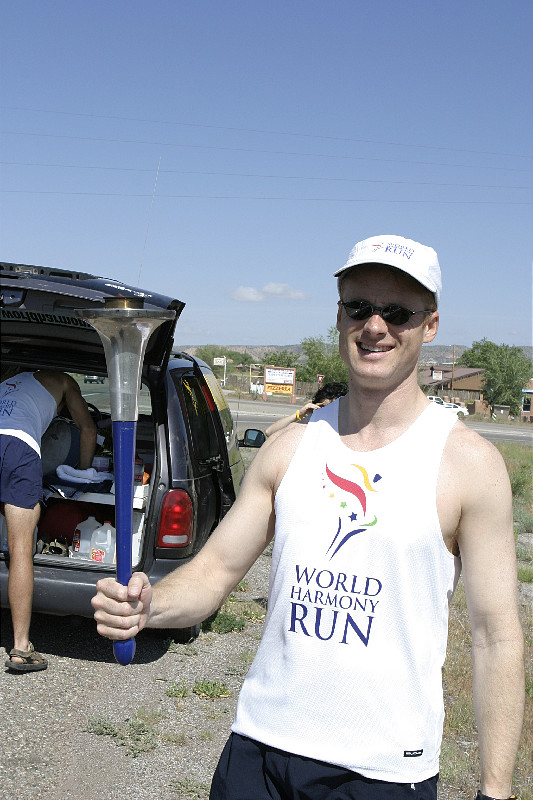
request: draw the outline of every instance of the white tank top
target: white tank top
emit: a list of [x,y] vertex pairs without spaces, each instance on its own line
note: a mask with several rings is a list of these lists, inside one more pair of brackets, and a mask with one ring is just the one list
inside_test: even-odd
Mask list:
[[42,436],[57,413],[57,405],[53,396],[37,381],[32,373],[23,372],[5,381],[0,384],[0,434],[11,435],[24,441],[40,455],[40,445]]
[[267,613],[261,644],[241,690],[233,731],[279,749],[344,767],[368,777],[393,782],[418,782],[437,774],[444,713],[441,672],[446,653],[448,610],[461,565],[444,544],[436,507],[437,480],[443,449],[456,417],[432,402],[409,429],[387,446],[370,452],[357,452],[345,446],[338,435],[338,401],[314,413],[275,496],[276,524]]

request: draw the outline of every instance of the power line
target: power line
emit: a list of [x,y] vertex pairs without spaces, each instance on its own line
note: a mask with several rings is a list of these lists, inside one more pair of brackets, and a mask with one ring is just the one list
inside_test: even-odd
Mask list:
[[158,120],[91,113],[71,112],[58,110],[30,108],[10,106],[0,106],[5,110],[24,111],[76,117],[155,124],[160,124],[184,127],[191,127],[249,133],[258,133],[272,135],[298,137],[343,142],[376,144],[453,152],[470,153],[485,155],[524,158],[533,158],[533,154],[526,154],[508,153],[461,148],[455,148],[438,145],[417,144],[401,142],[393,142],[382,140],[334,136],[330,135],[285,131],[217,125],[208,123],[200,123],[166,120]]
[[[159,174],[196,175],[209,176],[258,178],[289,180],[324,181],[333,182],[364,183],[402,185],[452,187],[453,188],[509,189],[522,190],[531,190],[532,186],[507,186],[500,184],[489,185],[485,184],[471,184],[444,182],[420,181],[404,181],[385,179],[352,178],[340,177],[272,174],[187,170],[164,169],[159,170]],[[89,170],[96,170],[126,172],[153,173],[153,169],[147,168],[101,166],[91,165],[43,163],[33,162],[20,162],[0,161],[0,165]]]
[[3,135],[26,136],[49,138],[122,144],[139,144],[163,147],[173,147],[234,152],[259,153],[273,155],[284,155],[347,160],[366,161],[386,163],[407,164],[466,168],[477,169],[491,169],[501,171],[533,171],[533,169],[528,169],[498,166],[463,164],[457,164],[442,162],[420,161],[401,159],[390,159],[364,156],[342,155],[319,153],[309,153],[248,148],[206,145],[145,140],[119,139],[100,137],[79,136],[21,131],[0,131]]
[[140,283],[141,274],[148,236],[156,190],[160,170],[161,156],[159,160],[153,188],[152,197],[149,212],[146,232],[140,264],[137,280],[137,285],[141,284]]
[[[158,194],[157,198],[178,199],[245,200],[272,201],[321,202],[344,203],[395,203],[475,205],[533,205],[533,201],[504,201],[500,200],[492,201],[433,200],[387,199],[365,198],[358,199],[352,198],[337,198],[273,196],[225,195],[190,194]],[[152,194],[140,193],[87,192],[78,191],[7,189],[0,189],[1,194],[22,194],[55,195],[101,197],[148,198]]]

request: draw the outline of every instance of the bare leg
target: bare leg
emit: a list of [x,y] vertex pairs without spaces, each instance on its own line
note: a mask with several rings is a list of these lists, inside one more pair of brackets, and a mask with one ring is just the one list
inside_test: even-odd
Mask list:
[[[11,612],[14,634],[14,648],[23,651],[27,651],[29,647],[29,630],[30,626],[33,594],[33,534],[40,515],[40,507],[39,503],[32,509],[25,509],[5,503],[5,515],[7,527],[8,545],[10,559],[8,583],[8,595]],[[13,661],[22,662],[19,658],[13,657]]]

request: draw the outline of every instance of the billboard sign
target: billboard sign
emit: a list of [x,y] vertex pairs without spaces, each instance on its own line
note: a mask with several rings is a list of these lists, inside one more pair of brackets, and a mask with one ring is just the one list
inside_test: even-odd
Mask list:
[[267,395],[283,395],[291,398],[291,402],[295,401],[294,397],[295,393],[295,368],[282,368],[271,366],[265,366],[264,373],[264,397]]

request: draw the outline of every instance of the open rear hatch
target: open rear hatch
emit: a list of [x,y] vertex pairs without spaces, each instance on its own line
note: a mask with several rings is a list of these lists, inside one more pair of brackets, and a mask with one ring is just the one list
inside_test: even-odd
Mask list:
[[[107,369],[103,346],[99,335],[91,325],[79,317],[75,309],[103,309],[107,298],[134,298],[146,310],[174,310],[174,316],[154,331],[147,344],[142,375],[153,384],[154,377],[164,375],[172,349],[175,326],[185,304],[181,301],[85,273],[34,266],[0,262],[0,308],[2,371],[12,366],[23,370],[54,369],[77,375],[81,390],[88,400],[98,402],[98,408],[93,404],[93,411],[104,412],[97,420],[101,445],[95,455],[105,464],[104,471],[111,468],[108,457],[112,450],[112,435],[109,411],[109,388],[107,383],[102,388],[82,385],[82,376],[107,376]],[[85,485],[80,492],[67,492],[55,474],[56,466],[67,462],[71,438],[78,432],[67,421],[56,418],[42,439],[42,457],[46,505],[41,516],[35,542],[41,543],[37,550],[36,563],[93,569],[101,566],[73,554],[72,535],[79,519],[95,518],[99,524],[108,520],[114,525],[114,486],[108,485],[93,491]],[[149,512],[151,488],[157,475],[156,453],[157,445],[150,386],[144,381],[140,394],[136,447],[136,482],[134,488],[133,534],[133,567],[141,560],[145,519]],[[67,538],[71,558],[63,560],[62,554],[46,548],[51,540]],[[53,471],[47,470],[52,459]]]
[[0,310],[2,363],[15,363],[23,367],[35,368],[37,352],[39,368],[102,374],[107,374],[103,345],[95,329],[75,314],[74,309],[102,309],[106,298],[132,298],[142,301],[144,309],[175,310],[175,318],[163,323],[149,339],[143,366],[165,369],[171,352],[175,326],[185,304],[181,301],[85,273],[34,266],[0,262]]

